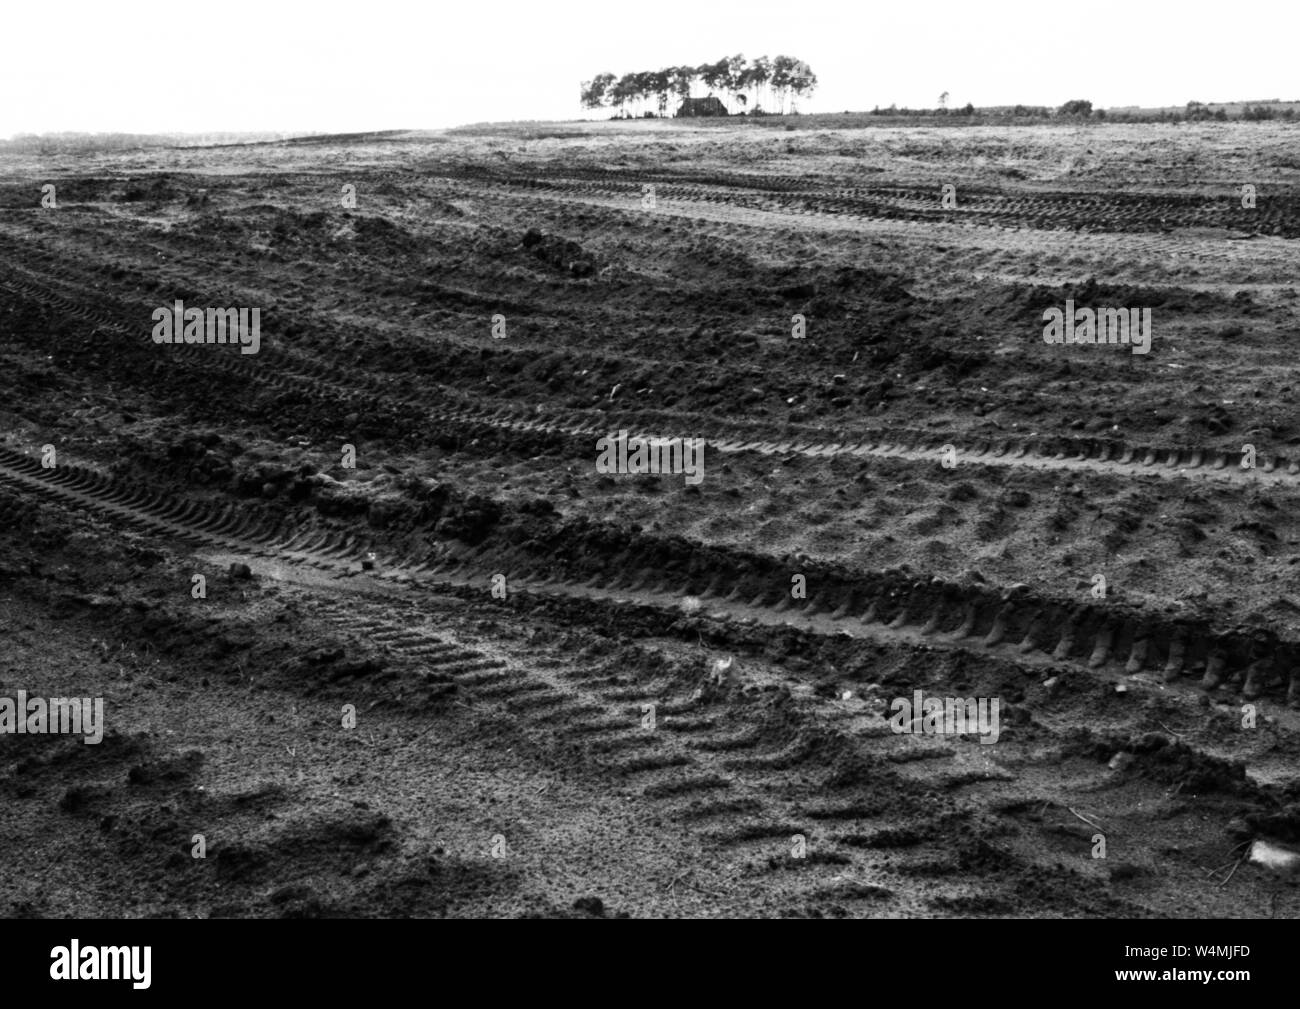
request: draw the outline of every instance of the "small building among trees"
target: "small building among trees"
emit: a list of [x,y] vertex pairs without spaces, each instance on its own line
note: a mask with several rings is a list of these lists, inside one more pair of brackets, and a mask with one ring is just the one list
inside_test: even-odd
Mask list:
[[725,116],[729,114],[724,104],[715,96],[700,98],[685,98],[676,113],[676,117],[715,116]]

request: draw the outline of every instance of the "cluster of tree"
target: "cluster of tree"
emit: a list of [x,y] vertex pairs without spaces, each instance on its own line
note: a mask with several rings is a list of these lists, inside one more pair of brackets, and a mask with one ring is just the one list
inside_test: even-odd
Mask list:
[[1294,118],[1295,113],[1293,107],[1288,107],[1280,112],[1271,106],[1257,105],[1259,106],[1248,106],[1243,110],[1242,119],[1246,121],[1256,121],[1269,120],[1277,118],[1290,119]]
[[1267,104],[1246,105],[1241,108],[1239,115],[1234,115],[1221,105],[1214,109],[1201,102],[1193,101],[1187,103],[1185,110],[1168,109],[1156,110],[1126,109],[1112,111],[1110,118],[1115,121],[1130,123],[1137,122],[1164,122],[1168,123],[1213,121],[1224,122],[1234,120],[1242,121],[1293,120],[1298,117],[1293,105],[1282,108]]
[[[1112,111],[1109,116],[1110,120],[1124,122],[1169,122],[1228,121],[1233,118],[1223,106],[1213,109],[1201,102],[1192,101],[1187,103],[1185,111],[1170,109],[1157,110],[1125,109]],[[1289,106],[1283,109],[1268,104],[1244,105],[1238,118],[1242,121],[1258,121],[1278,119],[1291,120],[1296,116],[1294,108]],[[1075,100],[1058,108],[1057,115],[1091,117],[1097,119],[1108,119],[1106,110],[1093,110],[1090,102]]]
[[702,88],[709,96],[730,95],[735,104],[754,114],[774,110],[784,115],[788,101],[791,113],[795,111],[795,100],[811,93],[816,88],[817,78],[807,63],[788,56],[760,57],[750,62],[739,54],[710,64],[668,67],[660,70],[626,74],[618,78],[605,72],[581,84],[581,104],[588,109],[611,108],[620,116],[666,116],[671,100],[681,101],[693,97],[706,97],[694,93]]
[[1023,105],[976,108],[969,104],[959,109],[946,109],[947,92],[939,96],[939,108],[898,108],[895,104],[883,109],[877,106],[869,114],[874,116],[922,119],[934,117],[978,117],[981,123],[995,122],[1003,123],[1018,119],[1084,119],[1130,123],[1170,123],[1204,121],[1256,121],[1279,120],[1288,122],[1300,119],[1300,103],[1271,102],[1212,108],[1200,102],[1189,102],[1186,109],[1143,109],[1136,106],[1110,110],[1094,108],[1090,101],[1080,99],[1069,101],[1056,108]]
[[[887,109],[874,108],[872,115],[921,117],[948,115],[994,117],[1007,116],[1037,118],[1086,118],[1127,122],[1174,122],[1211,120],[1227,121],[1231,118],[1225,108],[1212,109],[1200,102],[1188,102],[1185,113],[1178,110],[1144,110],[1136,108],[1116,110],[1108,114],[1105,109],[1094,109],[1091,101],[1080,99],[1068,101],[1054,110],[1044,106],[1029,106],[1021,105],[977,110],[969,104],[960,110],[945,109],[947,92],[941,95],[939,108],[916,110],[891,106]],[[1244,121],[1256,121],[1277,119],[1291,120],[1297,117],[1293,107],[1279,108],[1275,104],[1244,105],[1238,118]]]
[[976,108],[969,103],[960,109],[949,110],[943,107],[935,109],[913,109],[906,107],[900,109],[894,104],[883,110],[878,106],[874,107],[870,114],[878,116],[900,116],[915,117],[938,116],[973,116],[976,112]]
[[[950,110],[946,107],[948,92],[939,95],[939,107],[932,109],[913,109],[905,107],[900,110],[895,104],[884,110],[877,106],[872,110],[872,115],[917,117],[936,116],[967,116],[984,115],[1047,118],[1054,116],[1083,117],[1094,115],[1091,102],[1086,100],[1071,100],[1054,111],[1045,106],[1027,106],[1018,104],[1013,107],[977,109],[970,102],[958,109]],[[1105,118],[1105,110],[1099,110],[1094,114],[1100,118]]]
[[1186,116],[1187,121],[1203,121],[1208,120],[1227,121],[1228,117],[1226,111],[1222,108],[1212,110],[1201,102],[1192,101],[1187,103]]

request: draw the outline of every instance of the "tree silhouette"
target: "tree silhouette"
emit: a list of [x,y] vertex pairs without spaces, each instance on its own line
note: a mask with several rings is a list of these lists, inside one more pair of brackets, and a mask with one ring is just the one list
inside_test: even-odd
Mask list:
[[736,103],[740,105],[747,105],[747,100],[745,93],[745,77],[747,66],[747,61],[743,54],[738,54],[726,60],[727,72],[725,87]]
[[672,67],[670,73],[671,89],[681,103],[691,96],[691,91],[696,75],[695,68],[687,66]]
[[613,74],[603,73],[581,84],[581,104],[587,108],[612,107],[620,118],[651,113],[643,108],[652,97],[659,116],[667,115],[670,101],[682,102],[691,97],[698,80],[710,97],[720,92],[731,97],[734,103],[754,113],[777,110],[783,113],[788,105],[795,112],[795,101],[815,90],[817,79],[808,63],[786,55],[779,55],[773,59],[763,56],[749,62],[742,53],[696,66],[671,66],[658,70],[624,74],[616,79]]
[[610,89],[615,80],[614,75],[609,73],[603,73],[597,75],[593,80],[582,84],[582,105],[587,108],[600,108],[609,104],[610,97]]
[[711,64],[702,64],[697,69],[698,76],[711,97],[715,91],[721,90],[725,91],[729,88],[731,72],[729,60],[725,58]]
[[778,55],[771,61],[771,87],[778,111],[784,115],[786,99],[791,90],[791,75],[796,61],[786,55]]
[[629,73],[619,78],[612,88],[612,100],[624,117],[629,116],[628,107],[637,93],[635,74]]
[[634,77],[636,92],[636,100],[638,104],[637,115],[640,116],[644,114],[644,102],[656,94],[655,85],[655,75],[653,71],[636,73]]
[[1092,103],[1087,100],[1071,100],[1059,107],[1058,114],[1065,116],[1079,116],[1086,117],[1090,115],[1092,110]]
[[671,74],[669,68],[648,73],[650,92],[655,95],[658,113],[660,117],[666,116],[671,92]]
[[800,98],[812,93],[816,88],[818,82],[815,74],[807,63],[803,61],[796,61],[789,74],[791,89],[795,97]]
[[756,58],[752,63],[750,70],[750,82],[755,92],[754,108],[756,112],[762,109],[764,94],[771,80],[772,72],[772,62],[765,56]]

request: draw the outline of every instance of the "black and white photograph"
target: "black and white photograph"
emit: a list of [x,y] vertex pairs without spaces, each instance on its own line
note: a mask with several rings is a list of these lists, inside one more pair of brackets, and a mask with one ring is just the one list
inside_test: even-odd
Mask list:
[[1150,3],[688,3],[293,3],[73,2],[6,10],[0,96],[0,916],[15,923],[79,921],[27,974],[148,989],[150,947],[95,939],[128,919],[183,937],[196,918],[251,936],[250,919],[871,919],[847,935],[901,935],[896,919],[955,919],[950,935],[993,934],[1010,919],[1109,921],[1101,979],[1251,986],[1250,942],[1224,922],[1300,915],[1300,97],[1293,4],[1210,9]]

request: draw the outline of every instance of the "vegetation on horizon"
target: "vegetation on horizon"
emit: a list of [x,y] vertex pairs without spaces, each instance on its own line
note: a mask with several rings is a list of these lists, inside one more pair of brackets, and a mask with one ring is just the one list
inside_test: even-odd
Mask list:
[[[769,111],[774,103],[779,113],[784,115],[787,101],[794,113],[794,101],[815,90],[817,78],[807,63],[782,54],[770,59],[764,55],[748,62],[742,53],[710,64],[669,67],[658,70],[625,74],[617,79],[612,73],[603,73],[581,84],[581,103],[586,109],[612,108],[622,117],[652,116],[656,113],[645,108],[645,103],[652,98],[659,117],[667,116],[670,101],[675,95],[680,102],[695,96],[693,91],[702,86],[710,97],[721,91],[754,115]],[[765,98],[769,102],[767,110],[763,105]]]
[[61,132],[39,134],[17,134],[8,140],[0,139],[0,153],[43,154],[62,154],[101,151],[119,151],[168,147],[197,147],[247,143],[270,142],[307,136],[304,132],[260,132],[217,132],[186,134],[156,134]]
[[[944,107],[945,92],[937,109],[923,109],[899,108],[893,105],[885,109],[876,106],[869,114],[873,116],[918,118],[935,117],[963,117],[1031,119],[1062,119],[1108,121],[1124,123],[1189,122],[1213,120],[1223,122],[1234,120],[1241,121],[1293,120],[1297,115],[1296,103],[1272,102],[1259,104],[1217,103],[1215,109],[1196,101],[1189,102],[1185,109],[1144,109],[1139,107],[1095,109],[1090,101],[1079,99],[1068,101],[1054,110],[1046,106],[1029,106],[1023,105],[977,108],[968,103],[964,108],[950,110]],[[1225,108],[1241,104],[1239,114],[1233,115]]]

